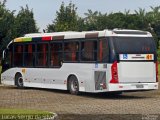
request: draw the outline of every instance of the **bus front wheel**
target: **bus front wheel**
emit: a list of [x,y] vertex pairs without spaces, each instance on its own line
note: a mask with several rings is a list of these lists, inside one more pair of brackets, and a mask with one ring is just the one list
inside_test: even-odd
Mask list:
[[19,88],[23,88],[23,79],[21,74],[19,72],[17,75],[16,73],[15,80],[15,85]]
[[74,95],[78,95],[79,91],[79,85],[78,80],[75,76],[71,76],[69,79],[69,89],[70,93]]

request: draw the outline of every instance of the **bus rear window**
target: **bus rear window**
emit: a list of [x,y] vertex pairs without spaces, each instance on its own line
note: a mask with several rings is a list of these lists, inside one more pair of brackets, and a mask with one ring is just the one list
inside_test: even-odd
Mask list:
[[154,39],[150,37],[113,37],[113,40],[115,51],[117,54],[144,54],[155,53],[156,51],[156,47]]

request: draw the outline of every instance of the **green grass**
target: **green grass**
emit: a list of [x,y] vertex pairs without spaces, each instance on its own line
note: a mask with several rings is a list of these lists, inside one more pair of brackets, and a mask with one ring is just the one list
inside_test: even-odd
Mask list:
[[0,109],[0,119],[6,119],[11,118],[13,120],[26,120],[30,119],[34,120],[39,119],[50,118],[54,116],[55,115],[51,113],[46,111],[36,110],[32,110],[16,109]]
[[48,112],[46,111],[36,110],[32,110],[18,109],[0,109],[0,114],[52,114]]

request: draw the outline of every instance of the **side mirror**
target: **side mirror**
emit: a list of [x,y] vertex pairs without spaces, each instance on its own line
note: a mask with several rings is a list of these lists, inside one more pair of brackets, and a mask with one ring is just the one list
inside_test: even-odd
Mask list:
[[63,64],[63,60],[60,61],[60,66],[64,65]]
[[6,50],[4,50],[2,54],[2,62],[5,58],[6,54]]

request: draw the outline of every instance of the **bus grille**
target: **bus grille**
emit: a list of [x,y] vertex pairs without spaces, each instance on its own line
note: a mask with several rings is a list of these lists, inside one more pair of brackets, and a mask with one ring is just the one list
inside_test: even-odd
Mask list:
[[95,71],[94,75],[95,81],[95,90],[99,90],[106,89],[106,72],[100,71]]

